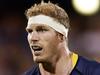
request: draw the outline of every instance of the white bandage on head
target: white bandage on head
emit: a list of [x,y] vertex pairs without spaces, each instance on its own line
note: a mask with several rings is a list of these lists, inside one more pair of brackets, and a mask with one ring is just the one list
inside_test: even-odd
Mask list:
[[28,24],[28,25],[33,24],[42,24],[47,25],[51,27],[58,32],[62,34],[66,37],[67,37],[68,31],[67,27],[66,29],[64,25],[58,22],[51,17],[44,15],[37,15],[35,16],[29,17]]

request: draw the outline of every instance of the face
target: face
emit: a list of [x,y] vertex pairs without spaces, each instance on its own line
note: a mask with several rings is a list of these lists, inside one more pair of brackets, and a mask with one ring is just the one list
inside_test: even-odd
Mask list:
[[27,36],[29,44],[32,52],[34,61],[39,63],[40,62],[48,62],[53,60],[55,56],[56,57],[59,56],[58,46],[59,42],[59,40],[57,34],[54,29],[53,29],[50,27],[46,25],[40,24],[29,24],[28,26],[27,24],[26,30],[28,33],[28,38]]

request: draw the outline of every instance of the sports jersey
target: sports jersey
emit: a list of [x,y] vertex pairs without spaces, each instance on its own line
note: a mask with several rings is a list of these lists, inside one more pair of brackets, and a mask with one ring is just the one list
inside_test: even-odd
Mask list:
[[[73,60],[74,61],[73,65],[74,64],[73,68],[74,67],[70,75],[100,75],[100,63],[94,61],[88,60],[87,59],[80,56],[78,56],[78,59],[75,53]],[[38,64],[34,64],[32,69],[31,69],[27,72],[23,75],[41,75],[39,68],[39,65]],[[76,60],[75,61],[75,59],[76,59]]]

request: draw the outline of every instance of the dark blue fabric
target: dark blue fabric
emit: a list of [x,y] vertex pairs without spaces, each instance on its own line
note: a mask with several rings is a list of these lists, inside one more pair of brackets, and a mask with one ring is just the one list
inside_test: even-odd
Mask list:
[[[77,63],[75,67],[71,73],[70,75],[100,75],[100,63],[96,63],[98,62],[88,60],[80,56],[79,57]],[[32,69],[24,74],[25,75],[41,75],[40,72],[39,68],[37,64],[35,64]]]
[[80,56],[79,57],[78,62],[77,63],[71,74],[72,75],[100,75],[100,63],[96,63],[98,62],[88,60]]
[[33,69],[28,70],[30,71],[25,72],[25,74],[23,75],[42,75],[40,73],[38,64],[34,64],[32,68]]

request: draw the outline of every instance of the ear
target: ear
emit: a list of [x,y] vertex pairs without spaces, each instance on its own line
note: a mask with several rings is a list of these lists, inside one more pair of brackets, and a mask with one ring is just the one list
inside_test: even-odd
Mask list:
[[65,41],[64,40],[64,36],[62,34],[58,33],[57,36],[58,36],[58,40],[61,42]]

